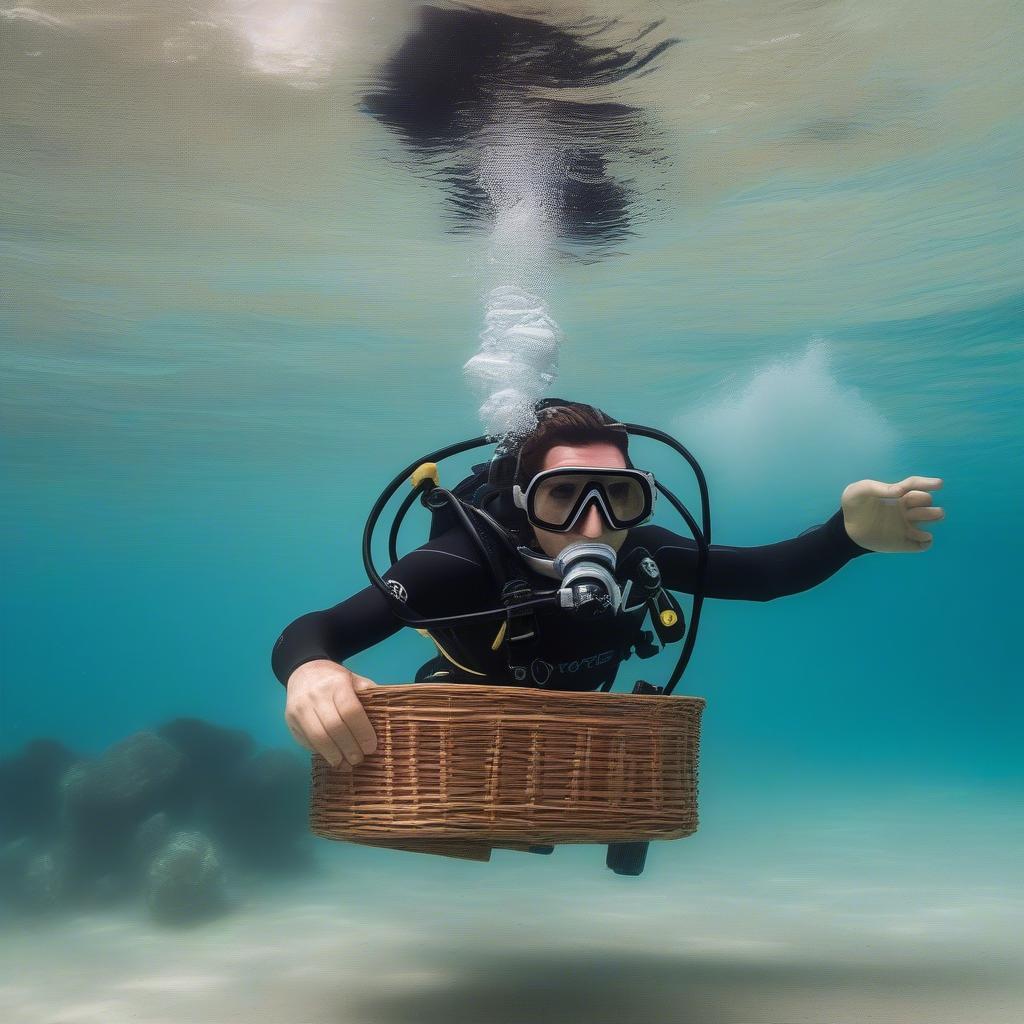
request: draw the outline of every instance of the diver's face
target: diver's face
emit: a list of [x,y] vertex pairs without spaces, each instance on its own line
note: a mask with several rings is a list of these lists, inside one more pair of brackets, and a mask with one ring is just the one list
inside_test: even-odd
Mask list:
[[[573,531],[566,533],[557,533],[534,528],[535,536],[540,547],[549,558],[555,558],[565,548],[572,544],[584,542],[597,542],[606,544],[618,551],[626,539],[629,530],[611,530],[595,504],[591,504],[577,522]],[[573,466],[616,469],[626,468],[626,463],[622,453],[614,444],[594,442],[577,446],[555,446],[548,451],[541,470]]]

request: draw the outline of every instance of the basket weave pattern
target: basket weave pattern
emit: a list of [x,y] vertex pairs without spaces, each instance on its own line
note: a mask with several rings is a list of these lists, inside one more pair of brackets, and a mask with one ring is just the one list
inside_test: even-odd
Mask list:
[[697,829],[697,771],[700,719],[706,701],[697,697],[554,691],[502,686],[422,683],[384,686],[359,694],[378,739],[377,750],[353,770],[336,769],[314,754],[310,822],[313,833],[324,837],[426,852],[432,843],[452,853],[464,841],[466,857],[481,843],[518,849],[534,844],[597,843],[681,838]]

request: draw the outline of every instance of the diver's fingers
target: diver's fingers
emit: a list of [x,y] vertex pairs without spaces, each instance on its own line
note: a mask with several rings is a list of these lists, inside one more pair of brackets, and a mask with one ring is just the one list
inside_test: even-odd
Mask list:
[[945,517],[944,508],[937,507],[913,507],[907,509],[905,517],[906,521],[938,521]]
[[346,688],[339,688],[333,692],[335,708],[346,726],[361,760],[365,755],[374,753],[377,749],[377,736],[364,708],[353,690]]
[[931,505],[933,500],[932,496],[929,492],[920,490],[911,490],[904,494],[898,501],[905,509],[924,506]]
[[324,702],[314,705],[321,723],[328,735],[344,756],[348,767],[353,767],[363,762],[364,756],[347,723],[334,702],[333,694]]
[[357,692],[361,692],[370,689],[376,688],[379,684],[373,681],[368,678],[354,673],[350,673],[353,689]]
[[346,720],[339,707],[339,699],[335,691],[325,699],[315,705],[317,713],[324,728],[333,741],[344,754],[349,763],[354,766],[362,762],[364,756]]
[[889,486],[889,497],[901,497],[911,490],[937,490],[943,486],[942,478],[932,478],[920,476],[912,476]]
[[933,543],[933,535],[925,531],[913,528],[907,528],[906,536],[909,540],[921,545],[926,545]]
[[342,752],[328,733],[320,719],[314,706],[309,704],[300,715],[300,723],[307,737],[313,745],[314,750],[318,753],[334,767],[349,767],[348,763]]

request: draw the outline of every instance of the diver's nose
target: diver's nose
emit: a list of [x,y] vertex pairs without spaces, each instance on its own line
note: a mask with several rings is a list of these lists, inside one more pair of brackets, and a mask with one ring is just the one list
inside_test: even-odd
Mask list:
[[599,538],[604,533],[604,522],[602,517],[596,504],[592,504],[584,514],[582,526],[580,531],[581,535],[591,539]]

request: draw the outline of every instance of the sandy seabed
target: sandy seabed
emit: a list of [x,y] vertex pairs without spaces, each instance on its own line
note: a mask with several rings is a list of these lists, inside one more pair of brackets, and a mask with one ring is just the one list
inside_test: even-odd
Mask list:
[[528,1024],[1019,1024],[1024,1018],[1024,890],[1019,884],[1020,826],[1008,826],[1007,805],[978,811],[951,834],[947,800],[942,817],[897,800],[888,813],[834,810],[787,824],[719,821],[705,839],[653,845],[644,876],[624,879],[605,870],[603,847],[560,847],[548,858],[502,850],[485,864],[324,843],[322,870],[312,879],[251,888],[231,915],[188,930],[157,929],[137,910],[11,923],[0,939],[0,1020],[14,1024]]

